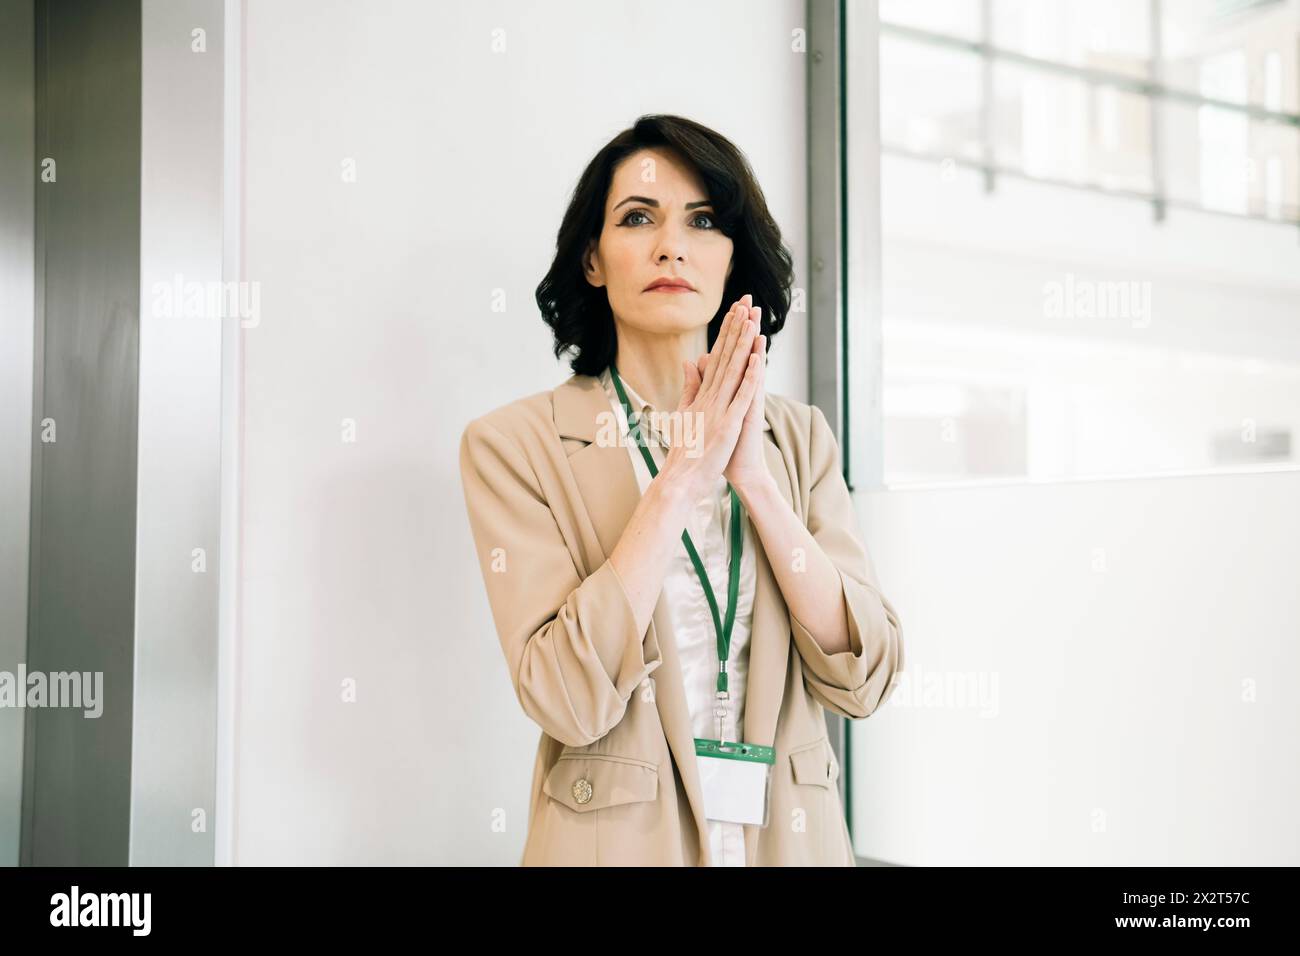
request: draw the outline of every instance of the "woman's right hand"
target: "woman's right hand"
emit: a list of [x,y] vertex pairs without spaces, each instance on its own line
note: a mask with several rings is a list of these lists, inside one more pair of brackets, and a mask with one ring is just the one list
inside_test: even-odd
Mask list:
[[757,384],[759,370],[752,346],[758,331],[756,322],[750,317],[751,295],[746,294],[734,304],[723,320],[713,346],[700,365],[683,360],[685,379],[682,398],[677,409],[681,423],[660,473],[674,483],[682,483],[693,502],[706,494],[722,473],[732,455]]

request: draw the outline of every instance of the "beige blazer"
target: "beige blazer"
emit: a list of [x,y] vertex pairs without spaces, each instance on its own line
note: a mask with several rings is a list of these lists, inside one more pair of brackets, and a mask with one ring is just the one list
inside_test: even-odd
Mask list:
[[[518,701],[542,732],[534,766],[523,865],[711,865],[687,703],[671,627],[662,596],[645,633],[638,633],[623,583],[608,559],[641,496],[625,446],[595,441],[611,405],[595,377],[575,374],[561,385],[506,404],[468,423],[460,442],[460,467],[468,516],[493,618]],[[828,740],[823,708],[853,719],[865,718],[887,699],[905,661],[898,615],[879,591],[842,473],[834,435],[819,408],[768,392],[765,401],[767,462],[782,494],[841,573],[853,650],[828,655],[789,612],[762,548],[758,550],[743,740],[775,747],[768,826],[744,826],[747,865],[855,865],[837,783],[840,768]]]

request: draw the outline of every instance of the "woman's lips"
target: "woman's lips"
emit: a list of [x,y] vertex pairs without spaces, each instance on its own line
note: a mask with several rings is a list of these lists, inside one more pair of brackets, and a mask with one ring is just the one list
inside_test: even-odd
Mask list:
[[650,292],[679,293],[688,293],[694,291],[682,286],[660,285],[646,291]]

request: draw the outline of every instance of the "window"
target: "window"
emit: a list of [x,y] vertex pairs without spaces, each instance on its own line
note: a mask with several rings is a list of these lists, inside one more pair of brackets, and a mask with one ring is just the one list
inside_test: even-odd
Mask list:
[[921,3],[880,0],[883,471],[886,486],[985,479],[1035,480],[1300,466],[1300,19],[1300,0],[952,0]]

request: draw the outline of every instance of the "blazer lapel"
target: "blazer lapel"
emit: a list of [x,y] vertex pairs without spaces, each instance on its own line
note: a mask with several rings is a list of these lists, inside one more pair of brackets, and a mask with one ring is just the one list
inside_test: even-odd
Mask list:
[[[559,437],[587,442],[568,458],[605,560],[614,549],[639,501],[640,490],[625,446],[598,444],[595,440],[602,414],[613,414],[607,396],[595,377],[576,374],[553,390],[554,417]],[[772,745],[788,666],[790,634],[787,612],[762,546],[755,553],[756,584],[751,631],[743,734],[746,742]],[[681,775],[699,836],[702,866],[711,864],[708,828],[704,812],[688,704],[675,640],[658,638],[659,634],[673,635],[666,605],[662,595],[655,607],[651,627],[664,661],[654,674],[656,703],[665,735]],[[794,507],[789,475],[772,430],[764,431],[766,461],[785,500]],[[745,825],[747,864],[753,866],[760,827]],[[766,417],[770,427],[773,422],[770,405]]]

